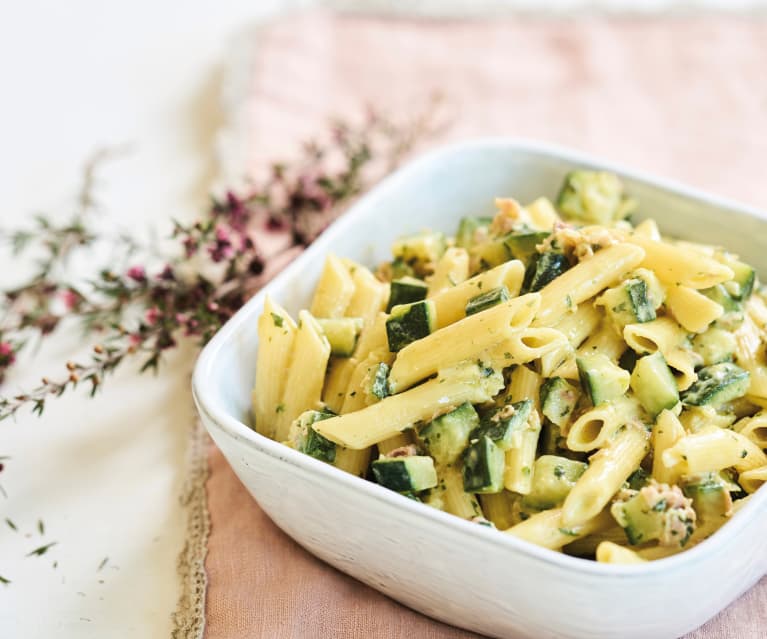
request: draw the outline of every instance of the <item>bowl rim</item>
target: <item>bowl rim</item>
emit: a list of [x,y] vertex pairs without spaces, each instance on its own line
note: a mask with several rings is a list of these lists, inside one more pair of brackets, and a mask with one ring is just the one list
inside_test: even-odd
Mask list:
[[465,152],[493,148],[527,153],[615,172],[620,176],[681,197],[743,214],[767,223],[767,214],[754,207],[620,164],[558,145],[517,137],[483,137],[439,146],[408,162],[383,180],[357,201],[313,243],[235,313],[204,347],[196,362],[192,378],[192,393],[199,412],[228,435],[261,452],[310,474],[319,474],[329,481],[410,513],[416,517],[451,526],[454,530],[494,545],[508,552],[521,553],[539,562],[589,575],[622,579],[681,570],[705,555],[717,554],[757,516],[760,508],[767,510],[767,488],[759,489],[724,527],[696,546],[672,556],[639,564],[607,564],[554,552],[526,541],[471,522],[406,498],[370,481],[350,474],[285,446],[258,433],[218,404],[210,391],[215,359],[228,347],[234,336],[277,282],[299,272],[337,236],[356,223],[355,217],[368,209],[376,207],[378,200],[439,160]]

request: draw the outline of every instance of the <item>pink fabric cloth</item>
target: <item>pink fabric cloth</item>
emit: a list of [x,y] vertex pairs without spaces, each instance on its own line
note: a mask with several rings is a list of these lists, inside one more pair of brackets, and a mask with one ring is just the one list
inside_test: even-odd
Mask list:
[[[452,108],[455,125],[440,141],[477,135],[500,134],[538,138],[582,149],[645,170],[684,181],[707,190],[767,208],[767,183],[763,171],[767,141],[767,21],[719,17],[668,20],[591,18],[582,20],[420,21],[341,17],[312,13],[278,21],[261,31],[251,88],[249,148],[252,167],[289,152],[295,142],[322,131],[327,115],[357,113],[365,100],[389,112],[406,114],[436,88],[444,94]],[[207,562],[209,585],[206,611],[207,639],[256,638],[452,638],[477,636],[442,625],[409,610],[317,561],[279,531],[249,497],[217,450],[211,448],[208,493],[212,525]],[[764,638],[767,625],[767,579],[687,639]]]

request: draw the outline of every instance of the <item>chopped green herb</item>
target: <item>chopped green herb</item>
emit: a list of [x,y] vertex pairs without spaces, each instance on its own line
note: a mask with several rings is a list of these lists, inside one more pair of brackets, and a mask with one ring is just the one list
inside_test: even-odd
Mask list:
[[560,465],[556,465],[554,468],[553,473],[556,478],[561,478],[565,475],[565,471],[564,467]]
[[747,450],[743,449],[740,456],[742,458],[745,458],[748,454]]
[[285,405],[281,403],[277,405],[276,409],[276,413],[280,413],[284,412],[285,408]]
[[45,528],[44,523],[42,520],[38,520],[37,528],[40,535],[44,535],[45,533]]
[[11,519],[5,517],[5,521],[9,528],[10,528],[14,531],[18,530],[16,525],[15,524]]
[[49,549],[57,544],[57,542],[51,542],[33,550],[26,555],[27,557],[32,556],[41,556],[46,554]]
[[97,571],[101,571],[105,566],[107,563],[109,559],[108,557],[104,557],[100,563],[97,569]]
[[563,534],[564,535],[576,537],[579,536],[577,532],[571,529],[567,528],[559,528],[559,532]]
[[271,315],[272,318],[275,326],[281,328],[283,325],[284,321],[283,317],[277,314],[272,312]]
[[11,583],[12,582],[1,575],[0,576],[0,584],[6,585]]

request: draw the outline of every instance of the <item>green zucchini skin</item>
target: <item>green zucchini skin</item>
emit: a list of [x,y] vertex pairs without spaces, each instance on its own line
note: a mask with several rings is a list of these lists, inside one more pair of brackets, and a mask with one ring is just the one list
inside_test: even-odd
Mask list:
[[465,307],[465,314],[468,316],[486,310],[503,302],[507,301],[512,298],[506,286],[502,286],[491,289],[472,298],[468,301]]
[[417,435],[420,441],[437,463],[444,464],[451,464],[459,458],[469,444],[470,435],[478,428],[480,421],[478,413],[470,403],[467,402],[440,416],[417,429]]
[[462,473],[463,477],[464,490],[469,493],[477,493],[484,494],[501,492],[503,488],[503,478],[505,466],[505,454],[488,436],[482,436],[469,445],[464,454]]
[[472,439],[476,438],[487,437],[495,443],[500,449],[505,451],[512,447],[514,433],[526,425],[533,408],[532,400],[526,399],[492,411],[482,417],[478,430],[472,435]]
[[435,487],[438,481],[433,459],[428,456],[413,455],[400,457],[381,457],[371,464],[374,477],[379,484],[394,491],[402,493],[417,492]]
[[562,254],[554,252],[546,252],[538,255],[532,259],[526,270],[522,289],[526,292],[537,292],[563,273],[570,268],[570,264],[567,258]]
[[672,408],[680,401],[676,381],[663,356],[659,351],[638,359],[631,375],[630,385],[640,403],[653,419],[664,410]]
[[686,496],[692,499],[694,508],[701,522],[720,521],[729,515],[733,506],[731,491],[727,481],[718,473],[709,472],[685,477],[683,485],[683,491]]
[[504,238],[504,242],[510,253],[512,258],[520,260],[526,264],[537,254],[537,246],[545,241],[551,234],[547,231],[520,231],[511,233]]
[[386,310],[387,314],[395,306],[417,302],[426,299],[428,287],[425,281],[412,277],[407,276],[401,278],[392,280],[390,284],[390,292],[389,301]]
[[294,440],[295,447],[298,451],[325,462],[332,463],[335,461],[336,453],[336,444],[318,433],[312,428],[312,424],[325,419],[335,416],[335,413],[326,409],[320,411],[314,410],[307,411],[300,415],[297,421],[298,430]]
[[681,397],[683,404],[691,406],[716,405],[731,401],[745,395],[750,383],[750,374],[735,364],[726,362],[705,367],[698,371],[698,380],[691,385],[688,389],[682,392]]
[[656,319],[656,313],[653,305],[649,298],[647,284],[643,279],[635,278],[625,282],[626,290],[632,307],[633,313],[638,323],[643,323]]
[[434,330],[436,321],[436,310],[432,300],[424,300],[413,303],[394,307],[386,323],[387,338],[390,352],[397,352],[409,344],[430,334]]

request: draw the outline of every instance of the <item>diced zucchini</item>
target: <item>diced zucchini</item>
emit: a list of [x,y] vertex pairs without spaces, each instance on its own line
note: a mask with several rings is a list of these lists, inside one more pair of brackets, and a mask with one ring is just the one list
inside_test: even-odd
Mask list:
[[422,280],[412,277],[407,276],[402,278],[392,280],[390,284],[390,295],[387,307],[386,312],[390,312],[393,307],[398,305],[414,303],[425,299],[427,295],[428,285]]
[[408,264],[400,258],[396,258],[390,263],[391,271],[391,279],[400,279],[404,277],[413,277],[415,273],[414,269]]
[[532,491],[522,500],[523,507],[544,510],[557,507],[563,502],[576,482],[589,466],[585,463],[554,455],[541,455],[534,463]]
[[504,240],[512,258],[520,260],[527,264],[537,253],[536,245],[543,243],[550,234],[548,231],[519,231],[507,235]]
[[349,357],[353,354],[359,335],[364,323],[362,318],[334,318],[328,319],[318,318],[317,321],[331,346],[331,354],[338,357]]
[[662,411],[673,407],[679,402],[679,394],[675,379],[662,354],[658,352],[638,358],[630,379],[630,385],[640,403],[653,419]]
[[532,400],[526,399],[494,410],[490,413],[483,416],[476,436],[480,437],[484,436],[489,438],[502,450],[507,450],[514,447],[514,441],[525,427],[531,414],[533,406]]
[[606,290],[599,299],[599,304],[603,305],[607,314],[614,323],[621,329],[628,324],[648,322],[656,319],[655,307],[649,296],[647,284],[643,278],[633,278],[623,282],[617,286]]
[[577,170],[569,173],[566,177],[557,199],[557,206],[565,218],[586,223],[609,225],[613,222],[625,218],[634,207],[634,202],[625,197],[621,180],[614,174],[607,172]]
[[483,436],[469,445],[464,454],[463,465],[463,480],[464,490],[468,493],[497,493],[503,491],[503,480],[505,465],[505,454],[489,437]]
[[428,456],[411,455],[413,456],[391,457],[383,456],[373,462],[372,467],[373,474],[377,482],[389,489],[400,493],[420,491],[435,487],[438,481],[433,459]]
[[541,412],[550,421],[560,427],[568,423],[581,394],[579,389],[559,376],[545,380],[540,389]]
[[712,522],[721,522],[731,514],[733,503],[729,483],[718,473],[709,472],[691,476],[685,477],[683,489],[686,496],[692,499],[694,509],[701,523]]
[[303,413],[295,420],[291,426],[289,438],[295,449],[312,457],[330,463],[335,462],[336,452],[336,444],[316,432],[312,427],[313,423],[335,416],[333,412],[326,410],[308,410]]
[[711,327],[704,332],[695,336],[692,340],[692,345],[693,351],[701,357],[704,366],[708,366],[733,360],[736,347],[736,339],[732,332],[716,327]]
[[725,287],[729,294],[736,300],[743,301],[749,298],[752,294],[756,278],[755,272],[753,268],[730,255],[726,254],[723,260],[726,265],[732,269],[734,273],[734,277],[731,282],[725,283]]
[[491,289],[472,298],[468,301],[465,307],[466,316],[468,316],[485,310],[503,302],[508,301],[511,297],[506,286],[503,286]]
[[571,267],[567,258],[562,254],[554,252],[547,252],[533,257],[526,270],[523,285],[524,292],[537,292]]
[[631,490],[639,490],[650,482],[651,476],[640,466],[627,478],[626,483]]
[[480,271],[488,270],[506,262],[512,258],[508,248],[502,238],[494,238],[480,244],[475,245],[471,251],[474,261],[478,263]]
[[655,540],[666,546],[684,546],[695,529],[696,514],[691,505],[691,500],[685,497],[677,486],[652,483],[626,499],[621,499],[615,502],[611,508],[611,514],[626,533],[629,543],[633,545]]
[[389,395],[388,377],[390,368],[386,363],[382,362],[375,367],[375,369],[370,386],[370,395],[379,399],[383,399]]
[[576,357],[576,363],[582,388],[590,397],[594,406],[598,405],[603,402],[615,399],[624,395],[628,389],[630,380],[630,374],[615,364],[605,354],[598,353]]
[[683,391],[681,398],[683,403],[690,406],[717,405],[734,400],[746,394],[750,383],[750,376],[748,372],[733,363],[721,363],[702,368],[698,373],[698,379],[687,390]]
[[665,288],[655,273],[651,270],[643,268],[638,268],[631,272],[627,279],[639,279],[645,282],[648,301],[656,311],[663,303],[666,295]]
[[398,239],[393,245],[392,250],[394,257],[400,259],[412,267],[417,274],[426,274],[432,270],[434,264],[443,254],[447,248],[445,236],[440,232],[425,232]]
[[701,289],[700,292],[716,303],[723,307],[725,313],[736,312],[742,311],[742,304],[734,297],[730,294],[723,284],[719,284],[706,289]]
[[460,220],[458,230],[455,237],[456,246],[469,250],[476,243],[475,239],[477,230],[482,228],[487,229],[492,222],[492,217],[465,217]]
[[452,464],[468,446],[470,434],[478,427],[480,422],[478,414],[472,405],[467,402],[451,411],[440,416],[421,427],[417,429],[418,438],[438,464]]
[[558,453],[560,443],[564,443],[564,438],[562,437],[560,427],[550,421],[545,419],[541,429],[538,446],[538,453],[541,455],[554,455]]
[[397,352],[410,343],[427,336],[434,331],[436,323],[436,310],[433,300],[424,300],[410,304],[397,306],[392,309],[390,317],[386,321],[387,338],[390,352]]

